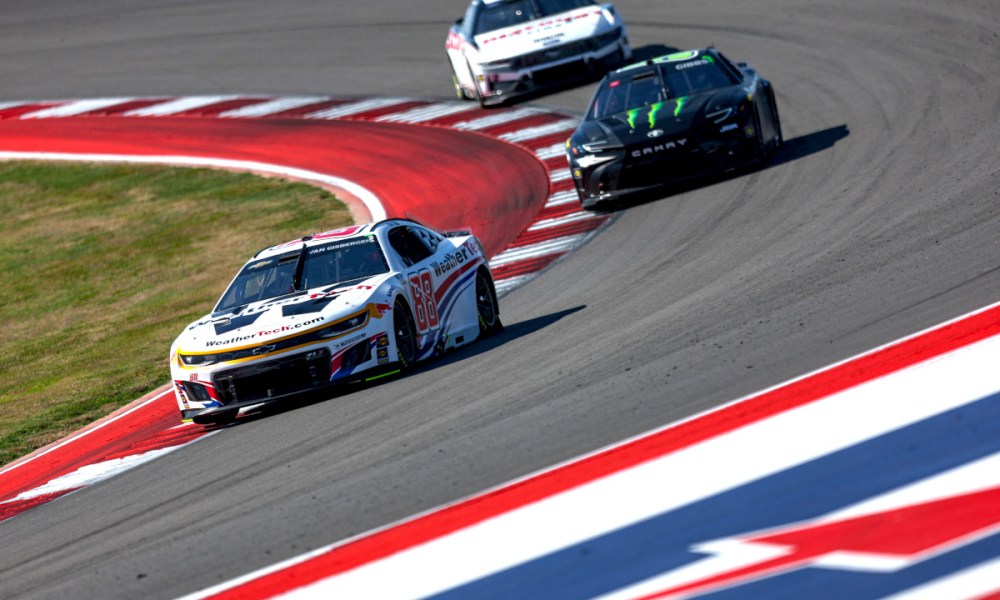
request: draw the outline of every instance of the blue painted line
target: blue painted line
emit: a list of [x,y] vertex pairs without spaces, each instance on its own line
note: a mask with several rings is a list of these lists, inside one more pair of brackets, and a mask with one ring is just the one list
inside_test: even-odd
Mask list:
[[[708,555],[692,552],[690,546],[715,539],[732,537],[815,518],[971,462],[1000,452],[1000,393],[988,397],[777,474],[576,545],[434,596],[439,599],[468,598],[486,599],[519,597],[561,599],[587,598],[607,593],[701,560]],[[864,573],[815,567],[789,572],[753,584],[753,594],[747,586],[709,596],[713,598],[781,597],[810,598],[859,598],[884,595],[960,570],[1000,554],[1000,536],[991,536],[983,541],[892,573]],[[665,494],[673,487],[686,485],[684,481],[665,481],[660,483]],[[738,470],[740,457],[734,455],[732,469]],[[793,438],[787,451],[795,452]]]

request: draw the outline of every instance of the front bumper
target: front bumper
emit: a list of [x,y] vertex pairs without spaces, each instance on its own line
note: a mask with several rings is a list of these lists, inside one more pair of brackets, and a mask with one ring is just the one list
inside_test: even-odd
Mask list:
[[581,159],[586,163],[585,157],[576,157],[568,152],[568,158],[574,183],[584,208],[590,208],[634,194],[682,182],[690,179],[752,164],[757,158],[756,139],[740,135],[721,138],[709,138],[694,143],[688,148],[657,152],[648,149],[653,146],[635,147],[602,153],[598,156],[611,158],[590,166],[580,165]]
[[396,357],[388,333],[379,331],[347,344],[315,345],[292,353],[230,365],[220,365],[211,369],[200,370],[195,379],[181,379],[186,373],[174,374],[175,392],[183,419],[190,419],[207,411],[235,411],[241,408],[268,403],[323,390],[337,385],[366,379],[392,370],[395,365],[390,359]]
[[482,73],[476,77],[483,101],[497,103],[509,98],[530,93],[566,83],[600,76],[609,70],[619,66],[633,55],[628,40],[621,32],[616,32],[610,41],[602,40],[602,36],[588,40],[582,40],[554,48],[516,57],[503,66],[492,67],[488,64],[481,65]]

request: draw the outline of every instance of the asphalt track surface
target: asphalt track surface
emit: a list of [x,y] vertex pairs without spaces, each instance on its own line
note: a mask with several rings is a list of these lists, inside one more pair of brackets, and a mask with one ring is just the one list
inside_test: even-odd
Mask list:
[[[733,58],[749,61],[774,83],[787,144],[771,167],[631,206],[586,247],[500,301],[507,332],[398,380],[241,424],[134,470],[0,524],[0,578],[3,597],[174,597],[429,509],[832,363],[1000,299],[1000,120],[1000,5],[993,0],[844,2],[623,0],[618,3],[640,55],[713,43]],[[389,2],[161,2],[141,6],[127,1],[43,2],[6,3],[0,13],[0,77],[3,99],[232,93],[449,96],[452,89],[442,47],[447,24],[463,12],[465,1]],[[593,88],[586,85],[533,101],[581,111]]]

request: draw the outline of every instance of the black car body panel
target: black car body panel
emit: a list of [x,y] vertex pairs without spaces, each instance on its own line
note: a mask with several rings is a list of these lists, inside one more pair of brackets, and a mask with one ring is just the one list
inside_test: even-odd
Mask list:
[[772,85],[747,64],[735,65],[713,47],[665,55],[619,69],[607,75],[601,82],[584,119],[567,142],[567,156],[577,190],[584,208],[591,208],[629,194],[670,184],[701,175],[759,163],[766,160],[781,143],[781,131]]

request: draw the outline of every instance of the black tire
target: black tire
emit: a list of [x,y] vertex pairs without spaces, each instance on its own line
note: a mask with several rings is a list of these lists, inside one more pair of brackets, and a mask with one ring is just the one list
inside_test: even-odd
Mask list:
[[466,60],[466,67],[472,82],[473,92],[473,97],[479,104],[481,108],[485,108],[486,104],[485,100],[481,94],[475,75],[471,69],[471,65]]
[[490,275],[484,269],[480,269],[476,276],[476,301],[480,335],[486,336],[503,328],[499,315],[499,309],[496,295],[495,286]]
[[776,132],[776,137],[772,140],[771,151],[772,155],[778,151],[783,144],[783,136],[778,109],[775,98],[773,88],[769,87],[768,91],[768,95],[774,127]]
[[756,167],[763,167],[768,163],[771,153],[770,145],[769,141],[764,138],[764,134],[760,112],[756,102],[753,104],[754,120],[754,126],[756,129],[752,151],[753,157],[751,168]]
[[452,66],[452,77],[456,95],[459,99],[464,100],[471,100],[473,99],[467,91],[462,87],[456,74],[454,70],[454,66]]
[[410,368],[416,361],[417,344],[416,339],[416,331],[413,318],[408,306],[401,300],[397,298],[393,310],[393,328],[399,366],[403,370]]

